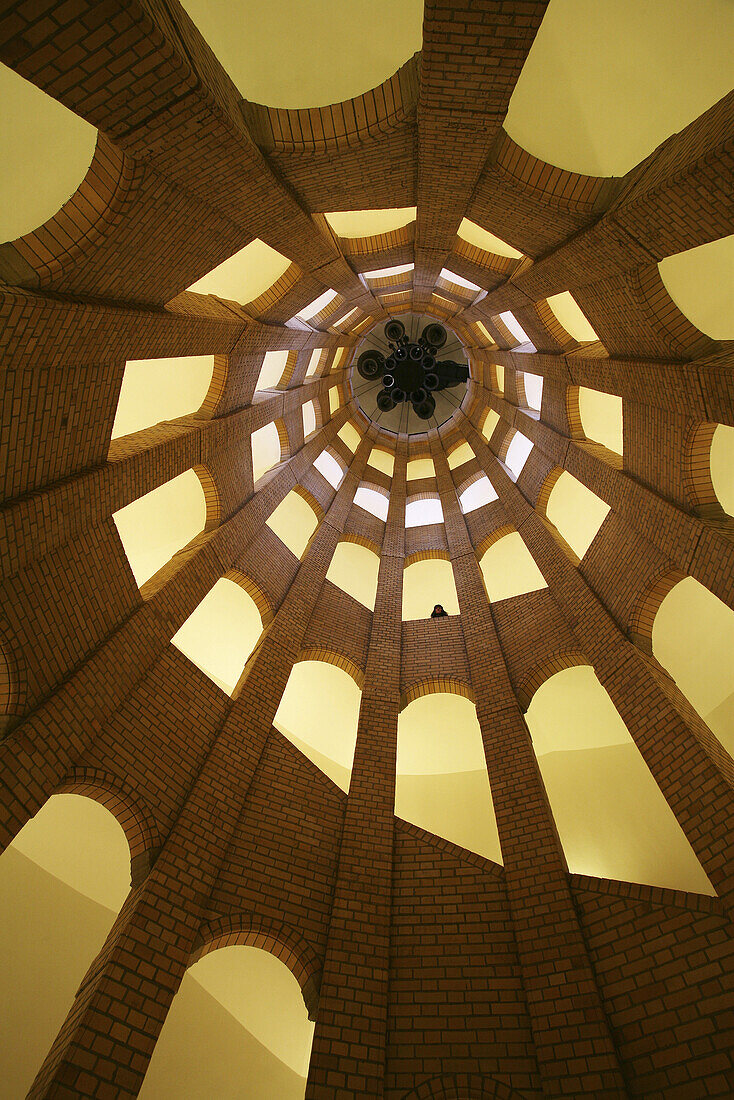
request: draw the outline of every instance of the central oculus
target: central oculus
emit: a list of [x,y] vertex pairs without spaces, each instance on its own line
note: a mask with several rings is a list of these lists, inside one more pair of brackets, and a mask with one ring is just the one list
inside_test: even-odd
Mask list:
[[433,321],[427,323],[416,340],[410,340],[405,332],[405,327],[400,320],[392,319],[385,324],[384,334],[390,350],[387,356],[377,349],[364,350],[359,357],[356,368],[363,379],[374,381],[382,380],[382,387],[376,397],[377,407],[383,412],[389,412],[401,402],[410,402],[415,413],[421,420],[429,420],[436,410],[435,392],[466,383],[469,377],[469,367],[449,359],[439,359],[438,354],[447,341],[447,331],[440,323]]

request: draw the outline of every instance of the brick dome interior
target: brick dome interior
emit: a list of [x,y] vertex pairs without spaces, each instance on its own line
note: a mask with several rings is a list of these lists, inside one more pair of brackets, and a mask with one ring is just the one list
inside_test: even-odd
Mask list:
[[[403,0],[366,39],[369,4],[216,5],[170,0],[8,2],[0,6],[0,90],[8,113],[0,207],[0,453],[2,460],[0,648],[2,1000],[8,1006],[0,1034],[8,1097],[348,1098],[730,1097],[734,1065],[724,1022],[731,1010],[734,789],[734,462],[732,104],[726,67],[733,11],[718,0],[678,0],[677,13],[620,0]],[[455,335],[471,373],[439,418],[387,425],[366,412],[355,357],[373,335],[397,318],[432,317]]]

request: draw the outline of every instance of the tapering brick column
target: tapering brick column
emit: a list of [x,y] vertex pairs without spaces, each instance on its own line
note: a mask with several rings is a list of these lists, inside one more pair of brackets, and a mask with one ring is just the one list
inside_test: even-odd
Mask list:
[[406,484],[406,456],[400,452],[396,457],[381,555],[377,590],[351,779],[341,844],[339,864],[306,1095],[309,1100],[341,1100],[348,1096],[382,1097],[387,1027],[397,725],[400,702],[400,661]]
[[505,869],[505,878],[539,1068],[546,1095],[583,1098],[591,1096],[626,1097],[626,1089],[567,881],[567,869],[528,730],[510,682],[479,567],[439,437],[433,437],[432,451],[461,614],[462,624]]
[[255,770],[356,491],[371,443],[365,439],[358,449],[352,465],[311,542],[297,574],[279,610],[246,666],[237,696],[186,803],[146,881],[128,898],[103,948],[86,977],[69,1014],[30,1091],[31,1098],[136,1097],[169,1007],[184,975],[206,904],[239,818]]

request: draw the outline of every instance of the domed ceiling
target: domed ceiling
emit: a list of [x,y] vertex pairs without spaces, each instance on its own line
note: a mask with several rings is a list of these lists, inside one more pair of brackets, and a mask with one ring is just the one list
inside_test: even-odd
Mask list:
[[[681,0],[676,6],[588,0],[366,3],[133,2],[52,6],[49,26],[17,4],[0,28],[0,92],[8,106],[0,255],[0,296],[10,368],[0,382],[3,475],[0,714],[12,879],[15,940],[42,889],[89,933],[77,972],[63,971],[72,1009],[61,996],[28,1045],[29,1012],[11,1023],[19,1093],[93,1095],[225,1095],[258,1064],[253,1097],[280,1082],[287,1098],[379,1094],[390,1100],[450,1095],[628,1095],[664,1096],[682,1065],[701,1094],[717,1095],[715,1057],[687,1042],[701,1010],[705,1036],[723,1034],[706,996],[707,920],[722,944],[730,911],[734,684],[732,279],[730,5],[722,0]],[[75,795],[96,800],[115,818],[116,869],[130,855],[133,890],[94,967],[120,899],[119,877],[96,893],[68,847]],[[217,949],[267,951],[290,971],[283,987],[251,958],[252,999],[242,997]],[[191,1022],[201,1012],[232,1040],[226,1060],[201,1055]],[[196,1006],[166,1030],[196,965]],[[271,983],[276,1001],[261,1015],[252,1005]],[[623,958],[608,961],[611,918]],[[678,973],[690,982],[691,1004],[680,1005]],[[650,1070],[647,1049],[676,1056]],[[279,1021],[278,995],[297,1001]],[[630,1037],[628,1011],[646,1032]]]

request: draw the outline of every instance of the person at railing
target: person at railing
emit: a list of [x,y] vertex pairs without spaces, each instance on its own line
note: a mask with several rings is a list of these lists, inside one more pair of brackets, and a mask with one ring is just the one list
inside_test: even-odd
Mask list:
[[431,618],[434,619],[444,617],[448,617],[446,612],[441,604],[436,604],[433,609],[431,614]]

